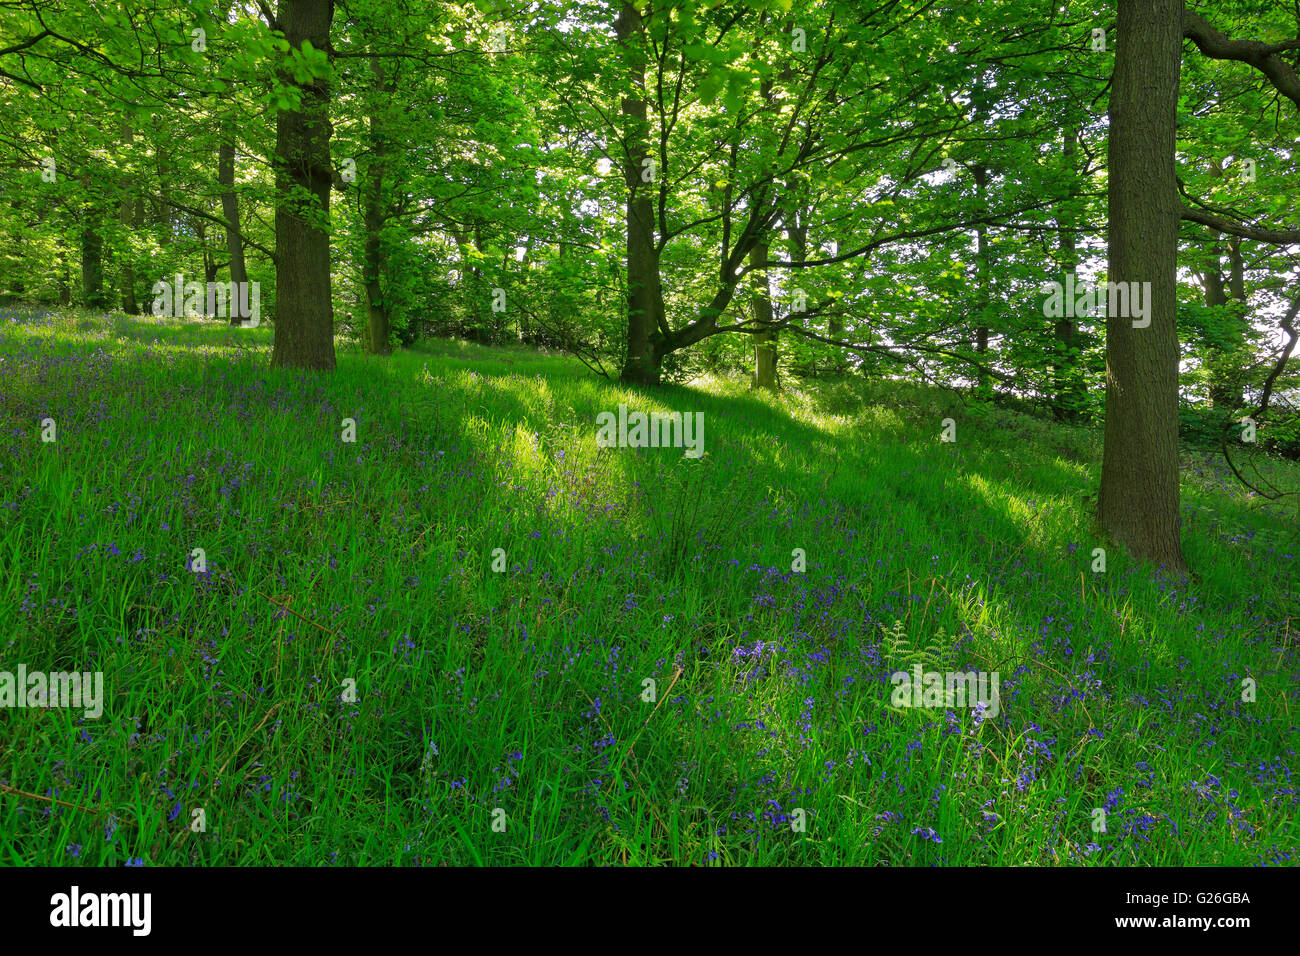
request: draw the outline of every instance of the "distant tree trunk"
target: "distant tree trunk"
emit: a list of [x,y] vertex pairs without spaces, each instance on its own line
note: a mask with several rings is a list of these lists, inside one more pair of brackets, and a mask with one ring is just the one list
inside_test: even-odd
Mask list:
[[[121,310],[128,315],[139,315],[140,310],[136,293],[136,273],[128,245],[123,252],[118,275],[118,281]],[[122,200],[119,213],[120,221],[128,230],[128,237],[136,224],[133,217],[134,201],[129,197]]]
[[[1233,350],[1235,336],[1209,336],[1207,363],[1210,405],[1216,410],[1231,412],[1240,402],[1241,396],[1240,385],[1236,386],[1235,396],[1229,359]],[[1204,269],[1204,296],[1206,306],[1210,308],[1227,307],[1229,300],[1222,269],[1219,233],[1211,231],[1215,239],[1210,245],[1211,260]]]
[[1097,515],[1103,531],[1137,558],[1166,566],[1179,573],[1187,571],[1180,540],[1178,379],[1179,347],[1176,325],[1176,267],[1180,208],[1174,165],[1176,112],[1182,46],[1183,0],[1118,0],[1117,45],[1109,113],[1108,186],[1109,281],[1116,283],[1149,283],[1150,326],[1134,329],[1132,316],[1108,315],[1106,331],[1107,375],[1103,464]]
[[[801,212],[796,214],[796,220],[787,229],[790,242],[791,262],[806,262],[807,254],[808,228],[805,214]],[[794,275],[801,275],[804,270],[791,270]]]
[[[159,243],[163,248],[169,247],[173,239],[173,209],[170,203],[171,187],[173,176],[170,159],[171,152],[169,144],[165,141],[166,137],[155,136],[154,140],[157,144],[155,155],[157,180],[159,185],[158,201],[155,205],[157,215],[156,222],[160,228]],[[160,132],[155,127],[155,133]]]
[[[629,192],[626,209],[627,323],[626,353],[621,379],[625,382],[647,385],[659,384],[661,359],[653,342],[664,316],[658,253],[654,241],[654,214],[650,184],[643,181],[648,137],[647,106],[644,97],[635,95],[623,98],[621,110],[624,117],[624,173]],[[635,4],[623,0],[615,26],[618,39],[627,60],[634,87],[642,92],[645,87],[644,27]]]
[[[239,202],[235,187],[236,175],[237,141],[234,115],[227,115],[220,118],[220,140],[218,156],[218,177],[222,215],[226,222],[225,235],[230,280],[234,290],[228,313],[229,325],[238,326],[251,316],[241,314],[241,295],[239,291],[247,280],[243,238],[240,229]],[[228,18],[232,3],[228,1],[218,4],[219,18],[224,21]]]
[[[1235,304],[1235,310],[1233,314],[1233,330],[1235,347],[1243,350],[1246,346],[1246,339],[1248,306],[1245,286],[1244,261],[1241,250],[1241,239],[1233,236],[1228,243],[1228,253],[1229,269],[1228,290],[1231,302]],[[1226,407],[1239,408],[1244,404],[1243,389],[1240,378],[1234,368],[1234,373],[1229,380],[1224,383],[1219,395]]]
[[1246,301],[1244,262],[1241,250],[1241,240],[1237,237],[1231,237],[1228,242],[1228,255],[1230,267],[1229,280],[1229,287],[1232,298],[1244,305]]
[[[1209,396],[1211,407],[1227,416],[1242,404],[1242,387],[1234,361],[1245,344],[1244,297],[1244,279],[1239,240],[1234,238],[1229,245],[1231,278],[1226,280],[1223,270],[1223,248],[1219,231],[1210,230],[1212,241],[1209,246],[1210,258],[1204,273],[1205,305],[1210,308],[1227,307],[1230,302],[1230,289],[1238,304],[1229,313],[1224,325],[1215,327],[1221,334],[1208,336],[1206,369],[1209,379]],[[1210,160],[1211,175],[1220,179],[1223,175],[1223,167],[1218,161]]]
[[768,327],[773,323],[773,311],[767,267],[768,263],[769,247],[766,242],[760,242],[751,251],[749,256],[755,289],[754,308],[756,328],[760,330],[753,335],[755,361],[751,387],[778,391],[777,371],[778,355],[778,332]]
[[86,306],[91,309],[100,310],[107,308],[108,301],[103,289],[103,240],[97,223],[89,222],[83,226],[81,234],[82,289]]
[[[806,209],[798,206],[787,224],[786,231],[789,238],[789,253],[791,262],[806,262],[808,250],[808,214]],[[828,319],[828,337],[839,338],[843,332],[843,322],[841,316],[832,314]],[[847,366],[842,350],[837,350],[831,361],[831,366],[834,371],[843,373]],[[793,294],[793,290],[800,288],[799,277],[805,274],[804,270],[793,270],[788,270],[787,275],[791,277],[789,294]],[[815,377],[817,370],[815,360],[808,368],[798,367],[799,374],[810,373]]]
[[[522,341],[532,342],[534,338],[534,329],[527,315],[523,310],[517,309],[510,314],[514,317],[517,340]],[[523,250],[523,255],[517,258],[518,267],[526,276],[532,265],[531,256],[536,239],[529,235],[519,248]]]
[[[988,315],[991,298],[987,225],[982,222],[976,225],[976,264],[977,268],[976,323],[974,331],[975,349],[981,363],[987,363],[990,335]],[[989,114],[989,92],[984,72],[987,67],[983,65],[972,93],[974,122],[982,129],[986,124]],[[987,188],[988,184],[988,166],[978,161],[972,168],[978,206],[981,216],[986,215],[988,210]],[[993,394],[992,381],[986,370],[981,367],[976,369],[976,394],[982,398],[991,398]]]
[[103,243],[101,217],[103,212],[99,197],[95,195],[89,177],[82,177],[82,191],[90,196],[83,208],[83,221],[80,235],[82,291],[85,305],[91,310],[105,310],[108,306],[108,299],[103,286]]
[[1220,250],[1217,233],[1210,231],[1215,237],[1215,241],[1211,246],[1212,258],[1205,271],[1205,302],[1207,307],[1214,307],[1226,305],[1228,300],[1223,274],[1221,270]]
[[[331,285],[329,215],[333,173],[330,160],[329,81],[319,77],[300,84],[287,72],[280,73],[279,82],[300,87],[302,101],[298,111],[281,110],[277,116],[275,163],[277,197],[275,219],[276,243],[276,309],[272,366],[332,370],[336,365],[333,337],[334,322]],[[333,0],[280,0],[279,24],[292,48],[299,51],[306,41],[317,51],[328,50],[333,12]]]
[[61,251],[58,258],[57,300],[60,306],[70,306],[72,298],[71,291],[70,270],[64,255]]
[[[757,331],[752,337],[754,348],[754,368],[750,387],[776,392],[779,388],[778,377],[778,330],[771,328],[774,319],[770,277],[768,270],[770,245],[766,232],[763,236],[751,249],[749,255],[754,293],[754,315]],[[772,80],[768,77],[760,83],[760,96],[764,103],[770,105],[772,101]],[[760,25],[765,24],[768,15],[764,12],[760,14]]]
[[[30,254],[26,247],[25,236],[20,228],[11,233],[7,228],[0,240],[6,247],[12,245],[12,260],[20,270]],[[7,288],[12,301],[21,301],[26,291],[22,273],[18,272],[12,273],[0,266],[0,288]],[[8,203],[11,221],[19,221],[24,204],[17,194],[10,196]]]
[[473,221],[470,236],[473,248],[477,253],[472,270],[473,282],[473,297],[470,304],[472,327],[475,339],[490,344],[494,342],[494,320],[490,300],[490,290],[487,286],[483,270],[478,264],[484,262],[486,258],[485,243],[483,235],[483,219],[475,217]]
[[[230,281],[236,284],[237,291],[247,280],[247,276],[242,235],[239,230],[239,211],[238,196],[235,189],[236,153],[235,136],[231,121],[226,121],[223,127],[218,159],[218,182],[221,188],[220,197],[223,217],[228,224],[225,230],[226,245],[229,262]],[[237,304],[229,309],[229,323],[238,327],[248,316],[241,315]],[[234,299],[238,303],[241,297],[237,294]]]
[[384,223],[380,195],[383,172],[372,167],[370,175],[375,181],[367,181],[363,215],[366,230],[363,250],[364,288],[366,299],[366,315],[367,321],[366,342],[368,350],[374,354],[386,355],[392,352],[389,344],[390,326],[388,310],[382,294],[381,277],[384,270],[384,260],[382,248],[382,231]]
[[473,313],[473,298],[477,284],[476,271],[473,266],[469,252],[469,232],[456,222],[450,221],[445,224],[456,244],[459,255],[459,263],[457,287],[460,295],[463,311],[452,314],[440,335],[461,335],[469,322],[469,318]]
[[[201,259],[201,266],[204,282],[210,284],[216,281],[220,267],[212,250],[207,243],[208,222],[198,217],[191,217],[192,224],[198,243]],[[201,310],[201,315],[208,316],[215,313],[208,313],[208,301],[205,295]]]
[[[136,278],[131,248],[131,240],[138,222],[136,218],[136,198],[133,178],[129,175],[125,175],[122,180],[122,196],[119,204],[118,219],[126,234],[124,238],[118,275],[119,294],[122,311],[128,315],[136,315],[140,312],[135,288]],[[134,138],[133,130],[128,124],[124,124],[122,134],[123,143],[129,154]]]
[[[1053,392],[1052,411],[1057,421],[1073,421],[1078,419],[1083,398],[1078,363],[1077,328],[1072,318],[1062,317],[1054,322],[1055,345],[1052,372],[1052,386]],[[1064,212],[1058,212],[1060,262],[1063,273],[1072,273],[1077,269],[1078,258],[1073,227],[1075,223],[1073,206],[1068,204]],[[1072,124],[1064,132],[1063,157],[1070,179],[1069,200],[1073,200],[1077,194],[1075,179],[1075,158],[1077,151],[1078,127]]]
[[[367,118],[372,159],[362,188],[365,235],[363,253],[363,284],[366,300],[367,329],[365,338],[368,350],[374,354],[386,355],[391,353],[389,308],[383,297],[381,279],[386,268],[382,239],[385,220],[383,201],[383,186],[390,149],[382,119],[376,113],[384,107],[377,104]],[[393,91],[393,84],[386,81],[385,68],[380,57],[371,57],[371,67],[375,90]]]
[[[981,222],[976,228],[977,297],[976,306],[978,316],[975,331],[975,350],[983,362],[987,360],[990,333],[986,316],[990,301],[989,283],[987,227]],[[977,163],[972,170],[982,214],[986,208],[987,166]],[[977,395],[987,398],[992,396],[991,379],[982,367],[977,372]]]

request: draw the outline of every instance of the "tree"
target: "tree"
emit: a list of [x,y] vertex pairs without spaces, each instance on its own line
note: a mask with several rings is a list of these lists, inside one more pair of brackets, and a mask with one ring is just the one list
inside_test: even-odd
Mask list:
[[1185,12],[1183,0],[1120,0],[1115,72],[1111,92],[1108,208],[1109,280],[1113,283],[1149,283],[1150,326],[1138,329],[1127,316],[1108,315],[1106,333],[1107,368],[1105,442],[1097,518],[1103,530],[1135,556],[1183,573],[1188,570],[1181,546],[1178,453],[1178,336],[1175,320],[1178,222],[1186,219],[1235,236],[1277,243],[1300,243],[1300,231],[1261,229],[1195,203],[1180,202],[1174,166],[1179,78],[1184,36],[1209,57],[1247,63],[1263,74],[1277,91],[1300,106],[1300,77],[1278,54],[1300,48],[1300,39],[1275,43],[1234,40],[1216,30],[1199,14]]
[[1143,293],[1150,324],[1140,328],[1129,314],[1108,314],[1106,326],[1107,361],[1104,456],[1097,512],[1103,530],[1137,557],[1186,572],[1180,537],[1178,446],[1178,337],[1176,325],[1176,278],[1179,208],[1174,159],[1182,33],[1183,0],[1119,0],[1115,65],[1109,109],[1108,281]]
[[754,347],[754,366],[752,386],[770,391],[777,391],[778,333],[770,328],[773,320],[773,313],[769,275],[767,270],[769,249],[767,242],[757,243],[749,255],[754,287],[753,305],[755,330],[752,336]]
[[325,370],[335,369],[333,300],[331,283],[330,196],[334,176],[330,161],[330,65],[328,53],[334,0],[282,0],[273,28],[282,30],[291,50],[278,78],[296,103],[277,114],[275,160],[277,199],[275,216],[277,300],[272,365]]
[[651,185],[657,181],[656,170],[657,160],[649,156],[647,146],[648,127],[645,94],[645,28],[641,13],[631,1],[622,0],[615,26],[625,73],[632,89],[622,97],[621,110],[624,120],[623,167],[628,193],[626,205],[627,323],[626,355],[622,373],[623,381],[639,384],[658,383],[661,356],[657,354],[651,340],[653,334],[666,326],[659,263],[659,251],[655,243]]

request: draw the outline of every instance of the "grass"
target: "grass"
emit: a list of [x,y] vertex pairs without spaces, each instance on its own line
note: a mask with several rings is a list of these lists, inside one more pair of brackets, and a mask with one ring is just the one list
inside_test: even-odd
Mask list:
[[[1092,571],[1098,541],[1087,513],[1100,462],[1099,436],[901,384],[840,381],[770,399],[717,379],[645,393],[606,382],[564,358],[438,341],[382,360],[343,350],[332,376],[267,369],[271,329],[236,330],[190,321],[7,313],[0,328],[0,669],[102,671],[106,700],[100,720],[68,708],[0,709],[0,859],[9,864],[165,865],[536,864],[1250,865],[1295,862],[1298,514],[1243,492],[1213,455],[1186,455],[1183,538],[1195,580],[1174,581],[1108,548],[1104,573]],[[704,412],[706,457],[691,461],[675,449],[596,449],[594,417],[623,403],[640,410]],[[981,721],[969,710],[891,707],[891,674],[914,666],[1000,673],[1000,714]],[[1300,467],[1266,462],[1275,480],[1297,487]],[[939,441],[943,418],[956,420],[956,442]],[[42,419],[55,420],[56,441],[41,442]]]

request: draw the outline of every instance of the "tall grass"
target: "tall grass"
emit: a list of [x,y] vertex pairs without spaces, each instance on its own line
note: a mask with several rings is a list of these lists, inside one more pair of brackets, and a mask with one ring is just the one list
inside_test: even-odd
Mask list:
[[[0,856],[10,864],[288,864],[1281,864],[1295,853],[1297,515],[1245,494],[1211,455],[1185,459],[1184,542],[1196,579],[1176,581],[1107,548],[1105,572],[1093,572],[1096,539],[1085,500],[1097,485],[1098,436],[916,388],[844,381],[770,399],[717,379],[645,393],[603,381],[571,361],[528,352],[441,343],[380,360],[344,351],[332,376],[267,369],[270,332],[180,321],[55,315],[0,324],[0,669],[103,671],[107,698],[101,720],[71,709],[0,709]],[[914,665],[1001,673],[1001,714],[890,706],[891,674]],[[706,457],[686,460],[679,449],[596,448],[594,416],[623,402],[641,410],[704,412]],[[1272,477],[1296,487],[1300,469],[1275,463]],[[957,420],[957,442],[939,441],[942,419]],[[56,421],[57,441],[40,441],[44,418]],[[356,421],[356,443],[341,441],[346,418]]]

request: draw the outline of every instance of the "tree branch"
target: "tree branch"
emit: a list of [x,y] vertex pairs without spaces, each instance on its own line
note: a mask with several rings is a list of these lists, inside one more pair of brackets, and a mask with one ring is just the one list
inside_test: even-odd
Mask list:
[[1216,30],[1199,14],[1187,11],[1184,21],[1184,36],[1192,41],[1203,54],[1213,59],[1243,62],[1262,72],[1277,90],[1300,107],[1300,78],[1292,67],[1277,54],[1286,50],[1300,49],[1300,39],[1271,44],[1255,41],[1235,40]]
[[1233,236],[1279,245],[1300,244],[1300,230],[1284,230],[1262,229],[1242,224],[1205,210],[1197,209],[1184,204],[1180,216],[1182,220],[1195,222]]
[[244,244],[265,254],[272,263],[276,262],[276,255],[274,251],[260,244],[229,224],[226,220],[190,206],[175,201],[170,198],[157,197],[162,204],[211,222],[231,231],[234,235],[238,235]]

